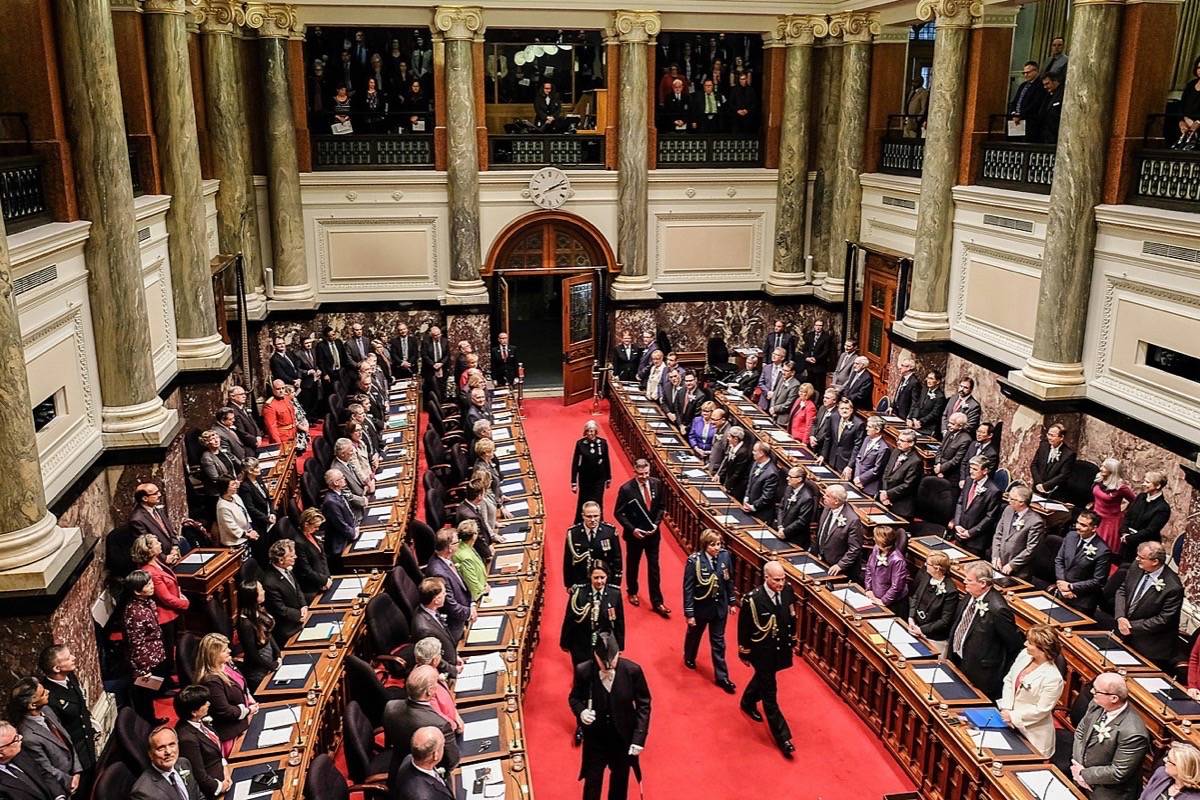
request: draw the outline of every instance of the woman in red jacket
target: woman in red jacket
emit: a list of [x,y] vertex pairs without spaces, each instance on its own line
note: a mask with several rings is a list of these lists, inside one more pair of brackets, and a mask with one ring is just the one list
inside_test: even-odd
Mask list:
[[789,433],[796,440],[803,443],[808,443],[812,426],[815,420],[816,410],[814,399],[815,389],[811,383],[805,382],[800,385],[797,397],[792,406],[790,413]]
[[166,654],[164,665],[168,679],[174,674],[174,663],[176,644],[176,620],[189,606],[189,600],[182,594],[175,572],[161,560],[162,548],[160,541],[154,536],[147,534],[136,539],[131,550],[131,557],[136,567],[146,572],[151,578],[154,588],[153,596]]

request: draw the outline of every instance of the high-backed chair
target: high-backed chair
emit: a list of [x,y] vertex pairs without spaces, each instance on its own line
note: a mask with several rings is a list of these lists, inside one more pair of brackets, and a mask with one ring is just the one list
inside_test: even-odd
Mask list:
[[305,779],[304,794],[305,800],[349,800],[351,793],[363,793],[366,800],[387,798],[388,790],[384,783],[377,784],[355,785],[348,784],[345,778],[328,755],[322,753],[312,761]]
[[934,534],[941,535],[945,530],[946,523],[953,517],[955,499],[952,484],[947,480],[930,474],[921,479],[917,489],[915,515],[920,521],[913,525],[912,536],[921,536]]
[[408,541],[412,543],[413,551],[418,565],[426,564],[435,551],[436,534],[434,529],[431,525],[414,518],[409,521],[406,530]]
[[401,565],[392,569],[385,579],[385,590],[387,594],[410,623],[419,605],[419,592],[418,585]]
[[399,678],[406,676],[412,667],[411,659],[404,659],[396,656],[395,651],[408,643],[411,637],[409,621],[390,596],[385,592],[377,595],[369,600],[366,607],[366,618],[368,633],[373,660],[385,668],[390,675]]
[[350,779],[357,784],[386,784],[392,761],[393,753],[376,745],[374,731],[369,720],[357,701],[351,701],[346,704],[343,718],[344,750],[346,764]]
[[385,687],[379,679],[371,665],[356,656],[348,654],[344,660],[347,699],[357,701],[369,719],[373,728],[381,727],[384,708],[389,701],[406,697],[405,689],[398,687]]
[[149,767],[149,761],[147,749],[148,737],[152,729],[151,724],[141,717],[130,707],[124,707],[118,713],[115,727],[118,750],[121,759],[135,774],[139,774]]
[[195,673],[195,664],[199,641],[196,635],[190,632],[185,632],[178,638],[176,665],[181,682],[185,686],[195,683],[194,677]]
[[98,776],[92,791],[92,797],[96,800],[106,800],[129,796],[136,778],[131,770],[123,763],[119,761],[114,761],[105,766]]

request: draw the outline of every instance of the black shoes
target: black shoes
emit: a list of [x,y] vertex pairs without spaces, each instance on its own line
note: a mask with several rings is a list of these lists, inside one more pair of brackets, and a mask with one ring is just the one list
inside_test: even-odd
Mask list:
[[693,660],[689,660],[685,658],[684,663],[685,667],[691,670],[696,670],[696,662]]
[[669,619],[671,614],[671,610],[664,605],[660,604],[654,607],[654,611],[658,614],[665,619]]
[[747,706],[743,704],[739,704],[739,706],[743,712],[756,722],[763,722],[763,715],[753,706]]
[[577,747],[581,746],[583,738],[583,732],[582,727],[577,727],[573,739],[573,746]]
[[636,607],[640,606],[640,597],[636,594],[629,594],[628,598],[630,605]]
[[728,679],[716,680],[716,684],[728,694],[734,694],[737,686]]
[[784,757],[789,760],[794,760],[795,746],[790,740],[780,744],[779,747]]

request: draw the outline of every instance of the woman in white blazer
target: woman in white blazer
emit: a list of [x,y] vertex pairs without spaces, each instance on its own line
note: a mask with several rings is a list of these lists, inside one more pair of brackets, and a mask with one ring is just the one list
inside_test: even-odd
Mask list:
[[241,481],[234,479],[223,479],[219,486],[221,492],[216,505],[216,522],[218,537],[220,544],[227,547],[235,547],[247,544],[249,540],[257,540],[259,535],[253,528],[248,512],[242,500],[237,493]]
[[1062,650],[1055,628],[1045,624],[1032,626],[1027,632],[1025,646],[1004,678],[1002,696],[997,705],[1005,722],[1023,734],[1045,758],[1053,756],[1056,746],[1053,711],[1063,693],[1064,681],[1055,662]]

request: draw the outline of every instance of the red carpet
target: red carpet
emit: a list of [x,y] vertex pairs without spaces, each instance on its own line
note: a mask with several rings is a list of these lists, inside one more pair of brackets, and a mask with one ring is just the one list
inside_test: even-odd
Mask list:
[[[725,800],[787,788],[787,796],[799,800],[867,800],[914,788],[880,742],[802,659],[780,676],[780,703],[793,731],[797,760],[788,763],[775,747],[765,725],[751,721],[738,710],[737,699],[751,672],[736,657],[736,617],[727,625],[727,656],[738,695],[728,695],[714,685],[706,638],[702,645],[695,673],[681,665],[684,628],[681,597],[683,553],[669,533],[664,533],[661,561],[665,601],[674,613],[667,621],[649,611],[645,573],[641,574],[642,607],[626,606],[627,655],[644,668],[652,695],[650,734],[642,757],[646,797],[652,800]],[[574,518],[575,499],[569,488],[569,466],[573,445],[590,415],[587,401],[564,409],[558,399],[527,400],[525,427],[547,508],[546,538],[547,586],[542,632],[524,705],[527,743],[535,796],[548,800],[582,796],[578,775],[581,751],[571,746],[575,722],[566,703],[572,675],[568,656],[558,648],[558,634],[566,603],[561,576],[564,533]],[[613,486],[606,495],[605,520],[610,520],[617,487],[632,476],[632,467],[609,428],[606,404],[597,419],[614,455]]]

